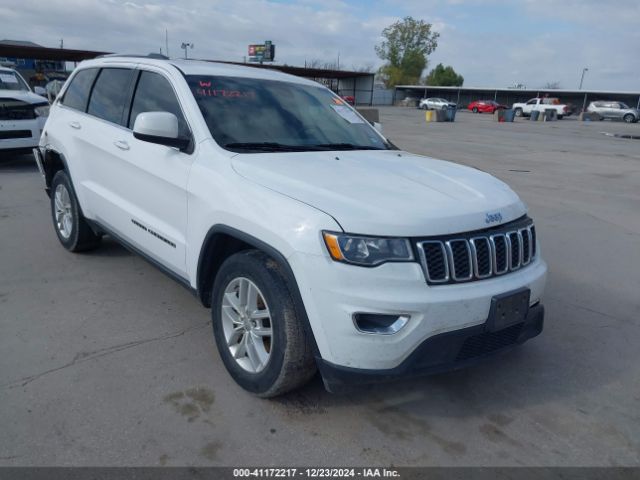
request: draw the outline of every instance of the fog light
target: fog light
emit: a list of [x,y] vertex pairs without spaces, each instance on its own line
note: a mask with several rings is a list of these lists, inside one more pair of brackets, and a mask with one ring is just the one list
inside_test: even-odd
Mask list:
[[373,334],[390,335],[396,333],[406,325],[410,318],[410,316],[405,314],[399,315],[380,314],[368,313],[355,313],[353,316],[353,321],[356,328],[360,332]]

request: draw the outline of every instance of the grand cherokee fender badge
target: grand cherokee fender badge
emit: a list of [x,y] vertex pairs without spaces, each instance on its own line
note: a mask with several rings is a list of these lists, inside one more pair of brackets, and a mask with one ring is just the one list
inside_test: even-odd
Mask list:
[[489,224],[502,221],[502,216],[500,212],[495,212],[497,213],[487,213],[485,219],[485,224]]

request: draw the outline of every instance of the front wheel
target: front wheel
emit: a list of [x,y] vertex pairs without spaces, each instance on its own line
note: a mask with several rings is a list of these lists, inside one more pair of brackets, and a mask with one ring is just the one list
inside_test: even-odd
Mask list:
[[478,113],[478,111],[479,111],[477,107],[473,107],[472,112],[474,113]]
[[100,235],[95,234],[85,219],[83,215],[73,188],[70,178],[66,172],[62,170],[56,173],[51,184],[51,193],[50,197],[52,218],[57,236],[63,247],[69,251],[74,252],[86,251],[96,248],[99,244],[101,239]]
[[222,361],[232,377],[241,387],[262,397],[273,397],[302,386],[315,374],[316,368],[310,341],[304,328],[303,321],[298,315],[290,288],[280,265],[264,253],[256,250],[250,250],[231,255],[221,266],[214,282],[212,296],[212,321],[214,336]]
[[627,123],[633,123],[636,121],[635,117],[631,114],[626,114],[623,118],[623,120]]

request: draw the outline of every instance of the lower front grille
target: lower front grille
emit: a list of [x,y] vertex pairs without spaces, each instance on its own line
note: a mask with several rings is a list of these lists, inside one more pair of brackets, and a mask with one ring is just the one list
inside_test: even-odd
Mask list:
[[10,139],[27,138],[31,138],[32,134],[31,130],[8,130],[4,131],[0,130],[0,140]]
[[467,338],[463,344],[456,358],[457,361],[467,360],[489,354],[500,349],[515,344],[523,328],[523,324],[520,323],[495,332],[486,332]]

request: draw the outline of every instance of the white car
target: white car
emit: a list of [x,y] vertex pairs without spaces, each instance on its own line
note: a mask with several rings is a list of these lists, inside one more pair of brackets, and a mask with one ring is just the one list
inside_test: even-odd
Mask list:
[[105,233],[138,253],[189,289],[211,310],[214,338],[223,363],[239,385],[263,397],[275,396],[304,384],[319,369],[328,389],[390,377],[427,373],[466,366],[490,354],[509,349],[540,333],[543,327],[542,297],[547,269],[526,206],[506,184],[479,170],[398,150],[354,110],[330,90],[312,81],[269,70],[205,62],[110,56],[81,63],[53,105],[36,156],[49,193],[54,229],[63,247],[72,252],[96,248]]
[[515,116],[520,117],[529,117],[533,111],[544,112],[550,110],[555,111],[558,119],[562,119],[566,115],[570,115],[570,113],[567,105],[561,104],[557,99],[547,98],[533,98],[524,103],[514,103],[512,106]]
[[431,98],[424,98],[420,99],[418,106],[419,109],[430,110],[440,110],[453,109],[457,108],[457,104],[453,102],[449,102],[448,100],[440,98],[433,97]]
[[13,151],[24,151],[29,152],[33,147],[37,146],[49,111],[49,102],[41,96],[32,92],[28,84],[19,73],[10,68],[0,67],[0,152]]

